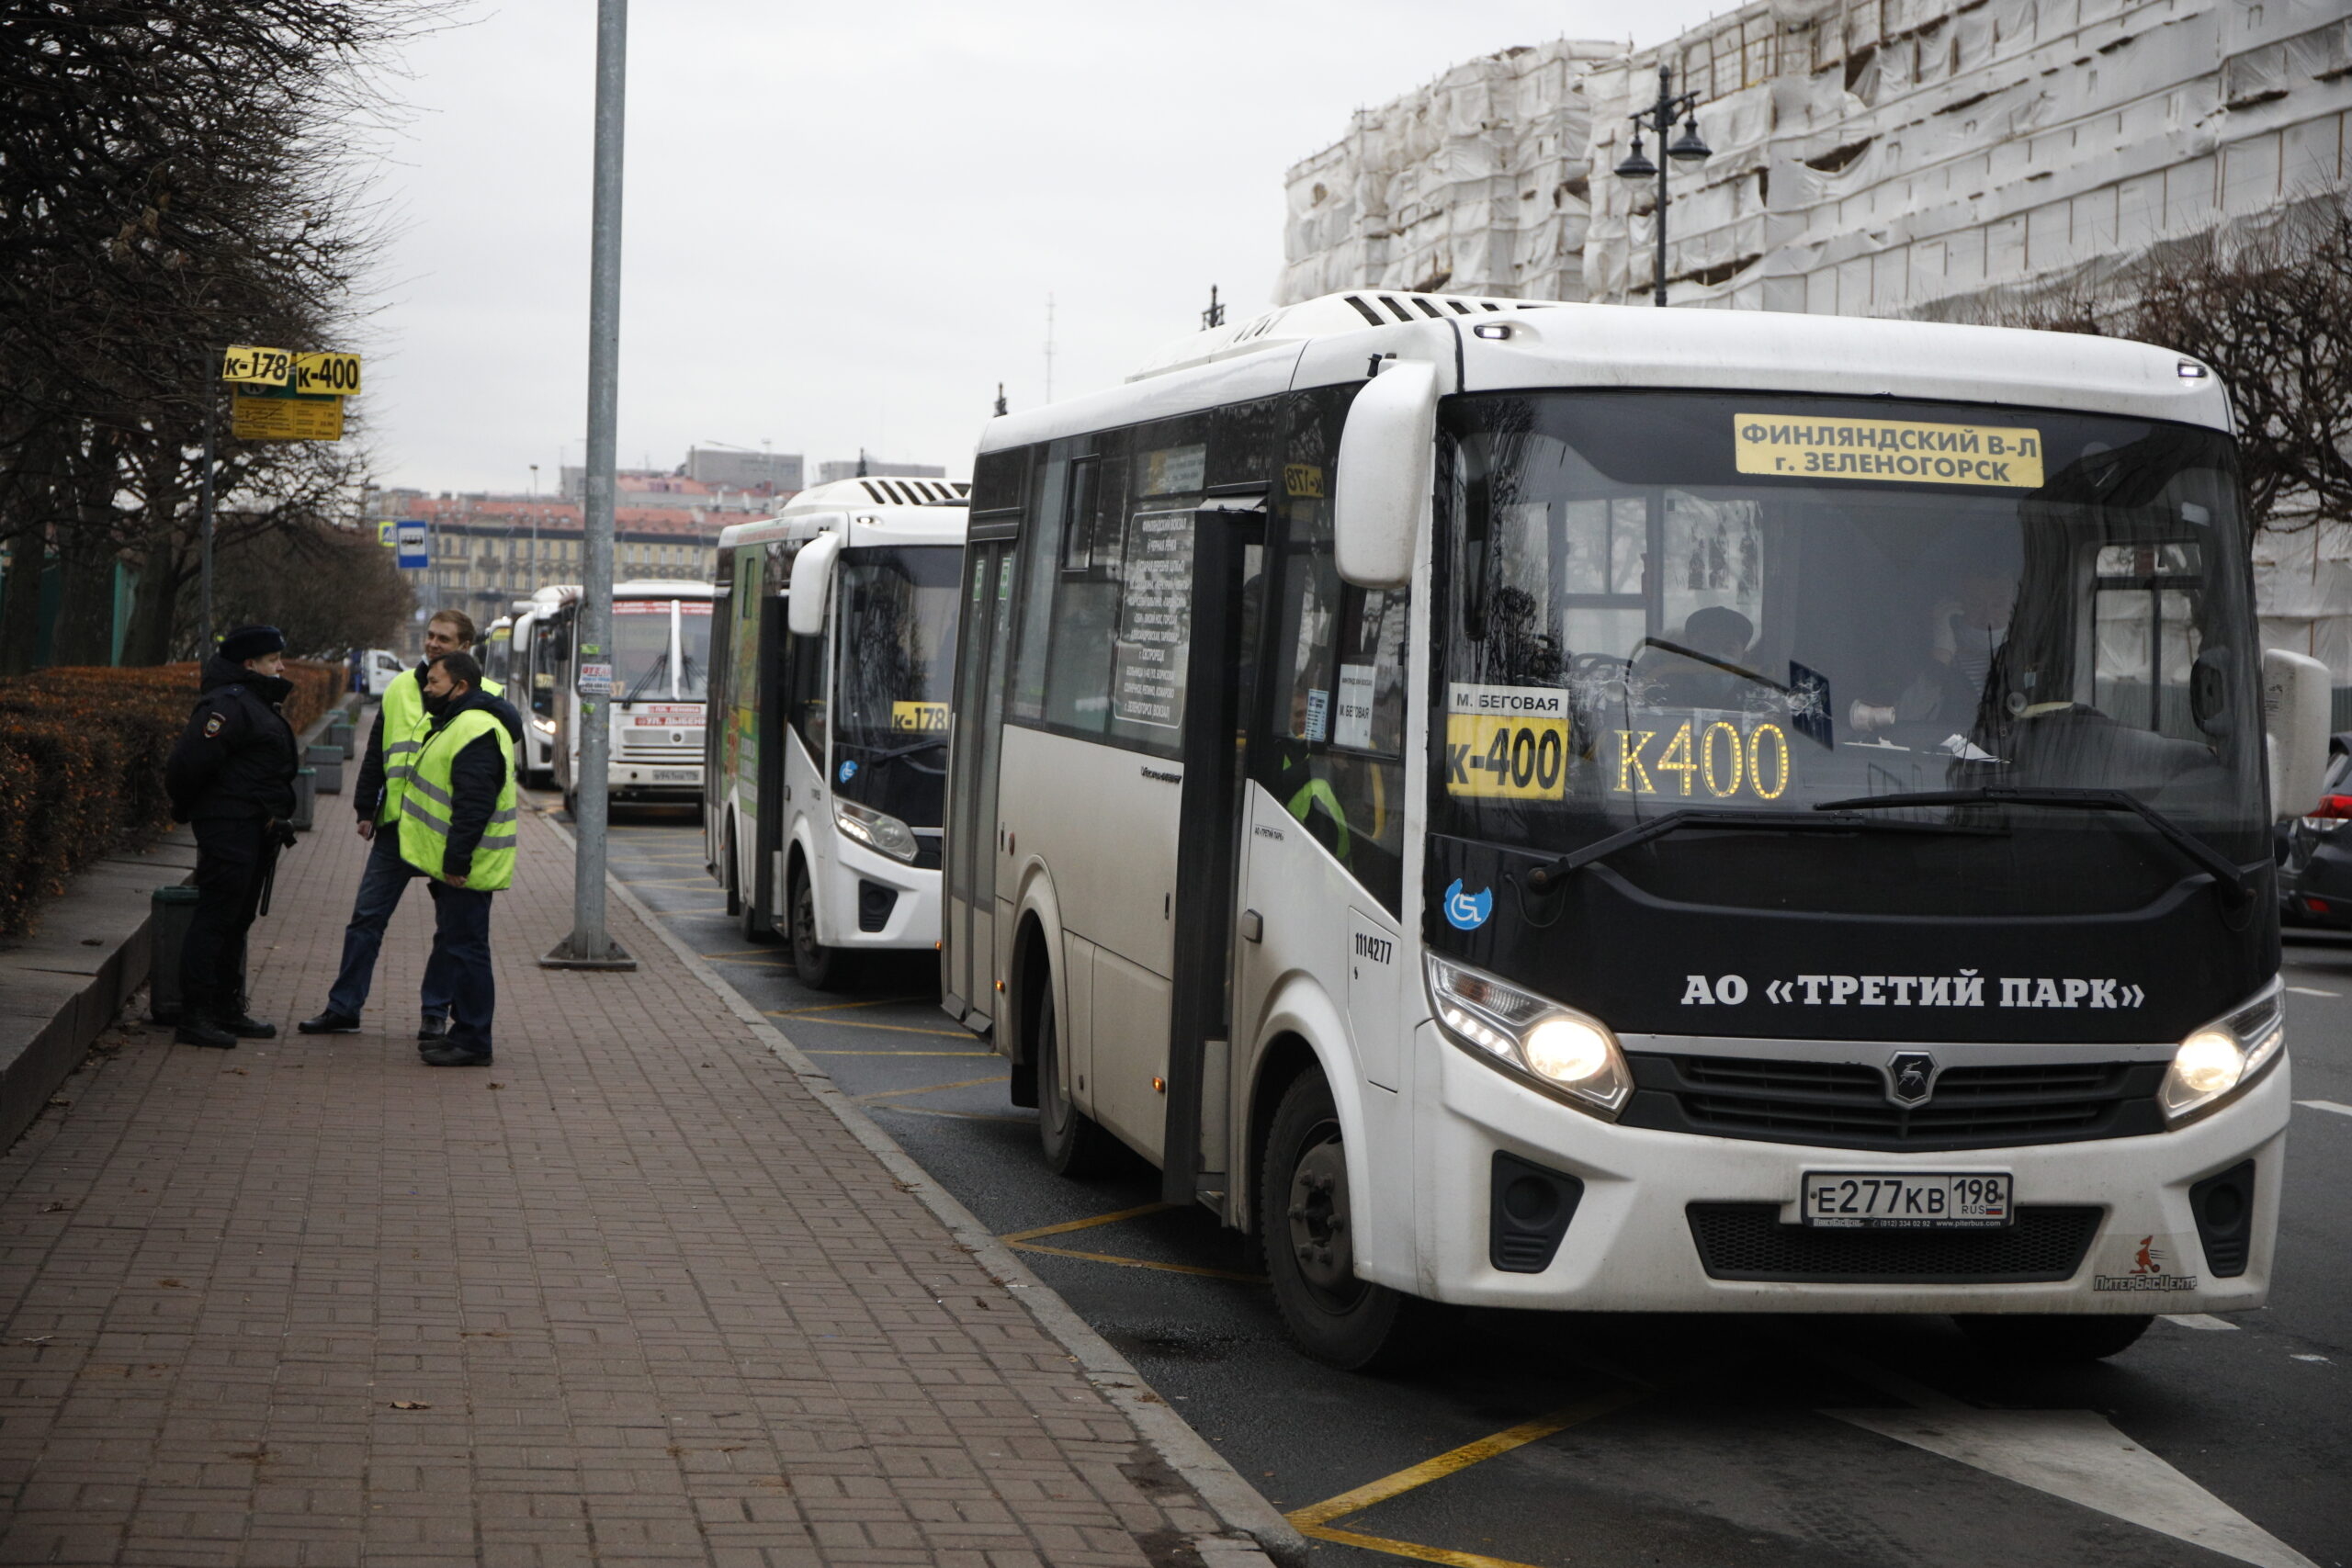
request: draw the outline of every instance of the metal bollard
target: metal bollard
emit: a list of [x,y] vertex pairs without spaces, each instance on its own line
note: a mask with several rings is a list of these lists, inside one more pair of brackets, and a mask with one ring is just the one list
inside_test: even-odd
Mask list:
[[357,744],[356,727],[346,718],[338,718],[328,725],[324,738],[327,743],[340,748],[345,760],[356,757]]
[[339,745],[313,744],[307,748],[306,761],[316,773],[316,789],[319,794],[341,794],[343,752]]
[[150,931],[150,1020],[155,1023],[176,1024],[181,1006],[180,961],[185,936],[192,921],[198,893],[190,886],[157,887],[152,897]]
[[298,830],[311,830],[314,825],[316,796],[316,774],[313,769],[306,767],[297,770],[294,782],[296,804],[289,823]]

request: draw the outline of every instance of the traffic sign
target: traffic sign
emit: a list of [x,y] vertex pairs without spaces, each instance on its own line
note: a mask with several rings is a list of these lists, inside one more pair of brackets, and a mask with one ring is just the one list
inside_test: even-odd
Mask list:
[[291,387],[298,393],[341,397],[356,394],[361,389],[361,357],[355,354],[326,352],[294,355]]
[[390,520],[381,520],[377,523],[379,542],[382,547],[392,548],[397,547],[396,524]]
[[427,525],[421,521],[401,521],[393,525],[397,541],[397,568],[408,570],[423,570],[430,565]]
[[223,381],[283,387],[292,374],[296,355],[285,350],[250,345],[231,345],[224,351],[220,377]]
[[304,397],[267,391],[253,392],[240,387],[232,401],[232,434],[239,440],[308,440],[338,441],[343,437],[344,412],[340,397]]

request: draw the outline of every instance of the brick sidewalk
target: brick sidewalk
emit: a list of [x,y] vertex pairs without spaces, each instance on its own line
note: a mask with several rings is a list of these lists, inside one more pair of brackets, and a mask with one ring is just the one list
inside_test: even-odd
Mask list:
[[643,964],[635,974],[549,973],[534,961],[570,928],[571,853],[553,830],[526,812],[520,878],[493,913],[500,999],[493,1068],[424,1069],[410,1039],[430,918],[422,887],[412,888],[386,943],[364,1034],[304,1040],[290,1024],[322,1005],[365,853],[337,800],[281,866],[274,913],[254,931],[254,1007],[287,1036],[225,1053],[175,1045],[156,1028],[119,1029],[0,1165],[0,1562],[206,1564],[970,1564],[1184,1562],[1218,1524],[1029,1314],[715,994],[615,899],[612,932]]

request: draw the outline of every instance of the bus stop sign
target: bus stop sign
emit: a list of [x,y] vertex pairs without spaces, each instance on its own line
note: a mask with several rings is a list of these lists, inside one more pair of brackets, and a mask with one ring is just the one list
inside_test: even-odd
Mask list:
[[424,570],[430,565],[427,525],[422,521],[401,521],[394,525],[397,554],[396,567],[405,570]]

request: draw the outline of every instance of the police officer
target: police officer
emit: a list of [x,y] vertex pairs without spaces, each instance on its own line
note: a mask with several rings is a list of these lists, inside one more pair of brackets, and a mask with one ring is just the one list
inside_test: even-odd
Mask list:
[[401,857],[429,880],[436,926],[424,979],[450,998],[450,1027],[446,1040],[422,1045],[419,1055],[434,1066],[487,1066],[492,1060],[494,989],[489,938],[492,895],[512,885],[519,835],[514,751],[505,724],[482,691],[483,672],[470,654],[453,651],[431,664],[423,694],[431,726],[412,766],[398,829]]
[[279,707],[294,688],[282,675],[285,637],[272,626],[247,626],[229,633],[201,671],[201,695],[166,765],[166,785],[175,819],[191,823],[198,840],[197,904],[180,956],[182,1001],[175,1042],[217,1048],[233,1048],[240,1039],[274,1038],[276,1027],[250,1017],[245,990],[246,935],[264,900],[278,852],[293,842],[294,781],[300,756],[295,734]]
[[[423,662],[391,681],[384,691],[353,797],[358,836],[370,843],[370,852],[346,930],[340,967],[323,1011],[298,1025],[305,1035],[357,1032],[385,930],[408,885],[418,874],[401,858],[399,825],[404,795],[414,761],[432,727],[423,693],[425,675],[435,660],[469,648],[476,634],[472,620],[459,610],[441,610],[428,620]],[[419,1046],[435,1044],[447,1032],[451,1001],[439,970],[430,971],[420,999]],[[520,715],[502,699],[499,683],[483,680],[478,693],[515,741],[523,735]]]

